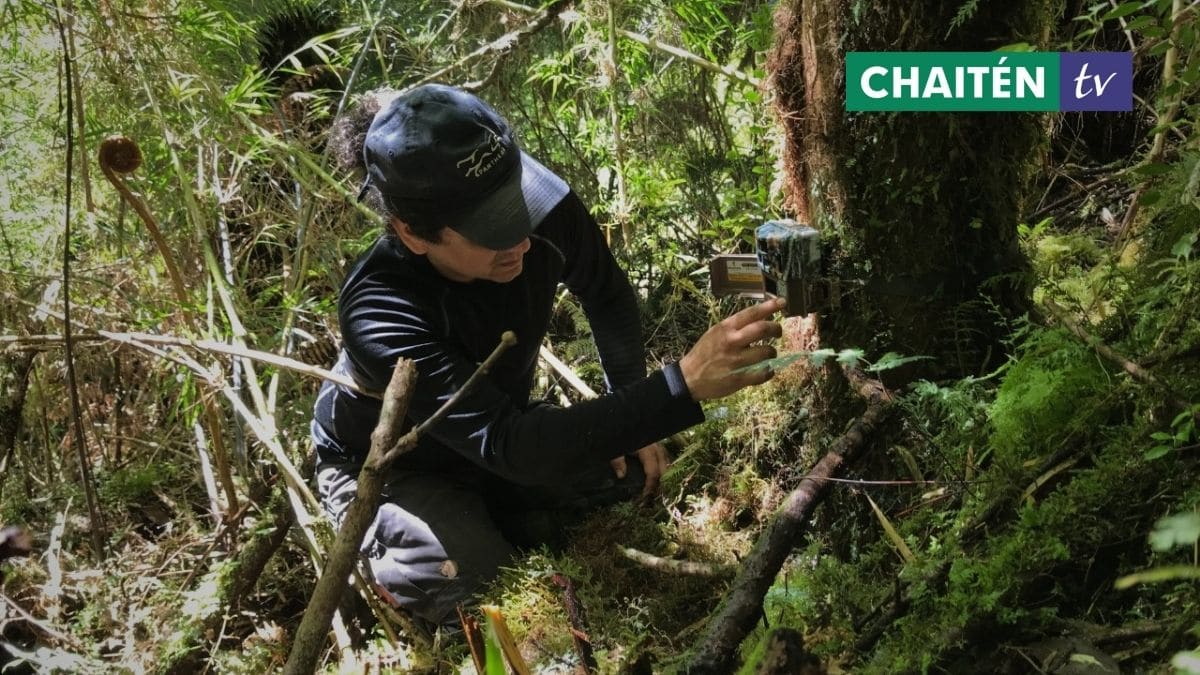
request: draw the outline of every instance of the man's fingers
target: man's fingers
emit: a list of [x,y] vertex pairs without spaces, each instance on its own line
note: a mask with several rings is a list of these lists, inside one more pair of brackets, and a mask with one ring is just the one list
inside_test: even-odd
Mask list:
[[649,497],[657,492],[660,481],[660,477],[657,475],[653,475],[647,472],[643,490],[641,496],[644,499]]
[[775,358],[777,354],[775,347],[766,345],[748,347],[743,351],[739,360],[743,362],[743,367],[746,366],[760,363]]
[[782,336],[782,325],[776,321],[755,321],[732,334],[732,338],[735,343],[748,344],[766,339],[778,338]]
[[786,306],[786,298],[772,298],[747,308],[729,316],[727,320],[732,328],[740,329],[756,321],[760,321],[769,317],[782,309]]
[[614,471],[618,479],[625,477],[627,470],[626,461],[624,457],[618,457],[610,461],[610,465]]

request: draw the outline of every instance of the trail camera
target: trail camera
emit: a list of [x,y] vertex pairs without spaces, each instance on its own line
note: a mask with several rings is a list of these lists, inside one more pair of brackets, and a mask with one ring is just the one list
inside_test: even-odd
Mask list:
[[836,284],[822,276],[820,236],[816,229],[787,220],[772,220],[756,228],[756,253],[724,255],[714,258],[710,263],[711,288],[715,296],[739,295],[749,297],[781,296],[787,299],[786,315],[791,316],[804,315],[828,310],[836,306]]

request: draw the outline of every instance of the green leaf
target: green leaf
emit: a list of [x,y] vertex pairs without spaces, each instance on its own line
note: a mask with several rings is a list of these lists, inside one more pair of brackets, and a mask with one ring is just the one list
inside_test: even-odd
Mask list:
[[1036,51],[1035,47],[1026,42],[1019,42],[1001,46],[994,51],[1003,52],[1031,52]]
[[1101,17],[1100,21],[1107,21],[1124,17],[1134,13],[1142,8],[1142,3],[1136,1],[1123,3],[1105,14]]
[[1172,659],[1171,664],[1182,675],[1200,675],[1200,651],[1177,652]]
[[932,360],[931,356],[902,356],[894,352],[888,352],[881,357],[873,364],[864,369],[868,372],[882,372],[888,370],[913,362],[923,360]]
[[1150,163],[1135,168],[1132,172],[1146,176],[1151,176],[1162,175],[1168,173],[1172,170],[1169,165],[1161,163]]
[[1173,437],[1172,435],[1165,432],[1155,432],[1151,434],[1151,439],[1161,441],[1170,441]]
[[1154,583],[1184,579],[1200,579],[1200,567],[1185,565],[1170,566],[1154,568],[1122,577],[1115,581],[1114,586],[1118,591],[1138,584],[1147,583]]
[[1177,258],[1186,258],[1190,257],[1191,252],[1200,234],[1197,230],[1185,234],[1174,244],[1171,250],[1171,254]]
[[821,367],[828,358],[835,355],[836,353],[833,349],[827,348],[809,352],[809,359],[813,366],[817,367]]
[[1173,515],[1160,519],[1149,536],[1150,545],[1156,551],[1163,552],[1179,546],[1193,545],[1200,537],[1200,513],[1193,512]]
[[852,368],[856,367],[859,361],[862,360],[864,353],[861,349],[848,348],[841,351],[837,354],[837,362]]
[[1151,26],[1157,25],[1155,17],[1148,15],[1144,15],[1135,18],[1127,23],[1126,30],[1135,31],[1139,31]]
[[809,355],[809,353],[801,351],[787,354],[763,361],[734,370],[730,374],[737,374],[758,372],[764,370],[778,371]]
[[1152,461],[1164,456],[1170,452],[1171,448],[1170,446],[1160,445],[1152,448],[1146,451],[1143,456],[1145,460]]

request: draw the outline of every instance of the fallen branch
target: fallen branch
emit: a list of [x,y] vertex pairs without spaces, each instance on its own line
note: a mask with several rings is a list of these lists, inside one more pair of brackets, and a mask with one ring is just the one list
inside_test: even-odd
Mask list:
[[598,664],[593,653],[592,645],[586,631],[586,626],[582,604],[579,600],[574,584],[570,578],[560,573],[555,573],[552,577],[552,582],[562,589],[563,600],[569,623],[574,647],[585,672],[590,674],[595,672]]
[[[121,341],[136,340],[144,343],[188,347],[204,352],[221,354],[264,363],[318,379],[327,380],[358,393],[379,399],[379,394],[363,388],[350,378],[308,363],[273,353],[212,340],[195,340],[179,336],[133,332],[98,331],[71,336],[73,342],[90,341]],[[64,341],[63,336],[50,334],[35,335],[0,335],[0,346],[9,345],[19,348],[44,344],[56,344]]]
[[670,559],[651,554],[635,549],[617,545],[619,552],[625,557],[649,569],[675,575],[720,578],[732,577],[736,574],[738,567],[730,565]]
[[1097,351],[1102,357],[1119,366],[1136,380],[1158,389],[1166,394],[1171,403],[1181,410],[1191,412],[1200,420],[1200,411],[1193,411],[1193,406],[1168,385],[1140,366],[1101,342],[1098,338],[1092,335],[1070,318],[1065,310],[1051,299],[1047,298],[1043,304],[1054,317],[1075,336]]
[[732,673],[738,648],[761,614],[763,599],[804,530],[820,500],[825,496],[828,479],[835,476],[845,462],[855,459],[861,450],[865,440],[879,424],[888,406],[883,396],[871,395],[866,412],[836,441],[824,457],[788,496],[758,539],[744,563],[721,610],[710,619],[706,630],[687,669],[688,673]]
[[[240,550],[228,573],[218,575],[221,580],[216,592],[216,602],[209,605],[212,609],[204,614],[185,617],[177,632],[178,640],[164,648],[164,658],[156,670],[161,673],[180,675],[199,672],[208,651],[205,646],[229,615],[233,615],[255,587],[267,564],[276,551],[285,541],[294,517],[285,496],[285,486],[279,486],[263,511],[263,522],[270,526],[259,529]],[[245,512],[244,508],[230,518],[236,519]]]
[[285,675],[305,675],[315,671],[333,616],[359,553],[361,542],[378,509],[386,472],[392,461],[415,446],[421,434],[446,416],[453,407],[470,392],[503,353],[517,341],[513,332],[504,332],[500,343],[462,387],[432,416],[420,425],[401,435],[417,374],[414,362],[404,359],[398,360],[384,395],[378,423],[371,436],[371,446],[358,477],[356,495],[348,507],[319,579],[295,636],[292,649],[283,671]]

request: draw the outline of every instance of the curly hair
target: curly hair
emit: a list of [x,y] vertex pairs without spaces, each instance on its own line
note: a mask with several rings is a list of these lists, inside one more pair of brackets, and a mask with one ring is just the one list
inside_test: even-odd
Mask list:
[[[401,93],[392,89],[384,88],[367,92],[361,96],[356,105],[345,111],[333,122],[329,137],[330,150],[339,167],[347,173],[360,178],[365,177],[364,147],[366,135],[376,114]],[[365,203],[378,213],[395,218],[407,224],[415,235],[432,243],[439,243],[445,224],[424,214],[409,212],[384,199],[379,190],[372,184],[364,197]]]

